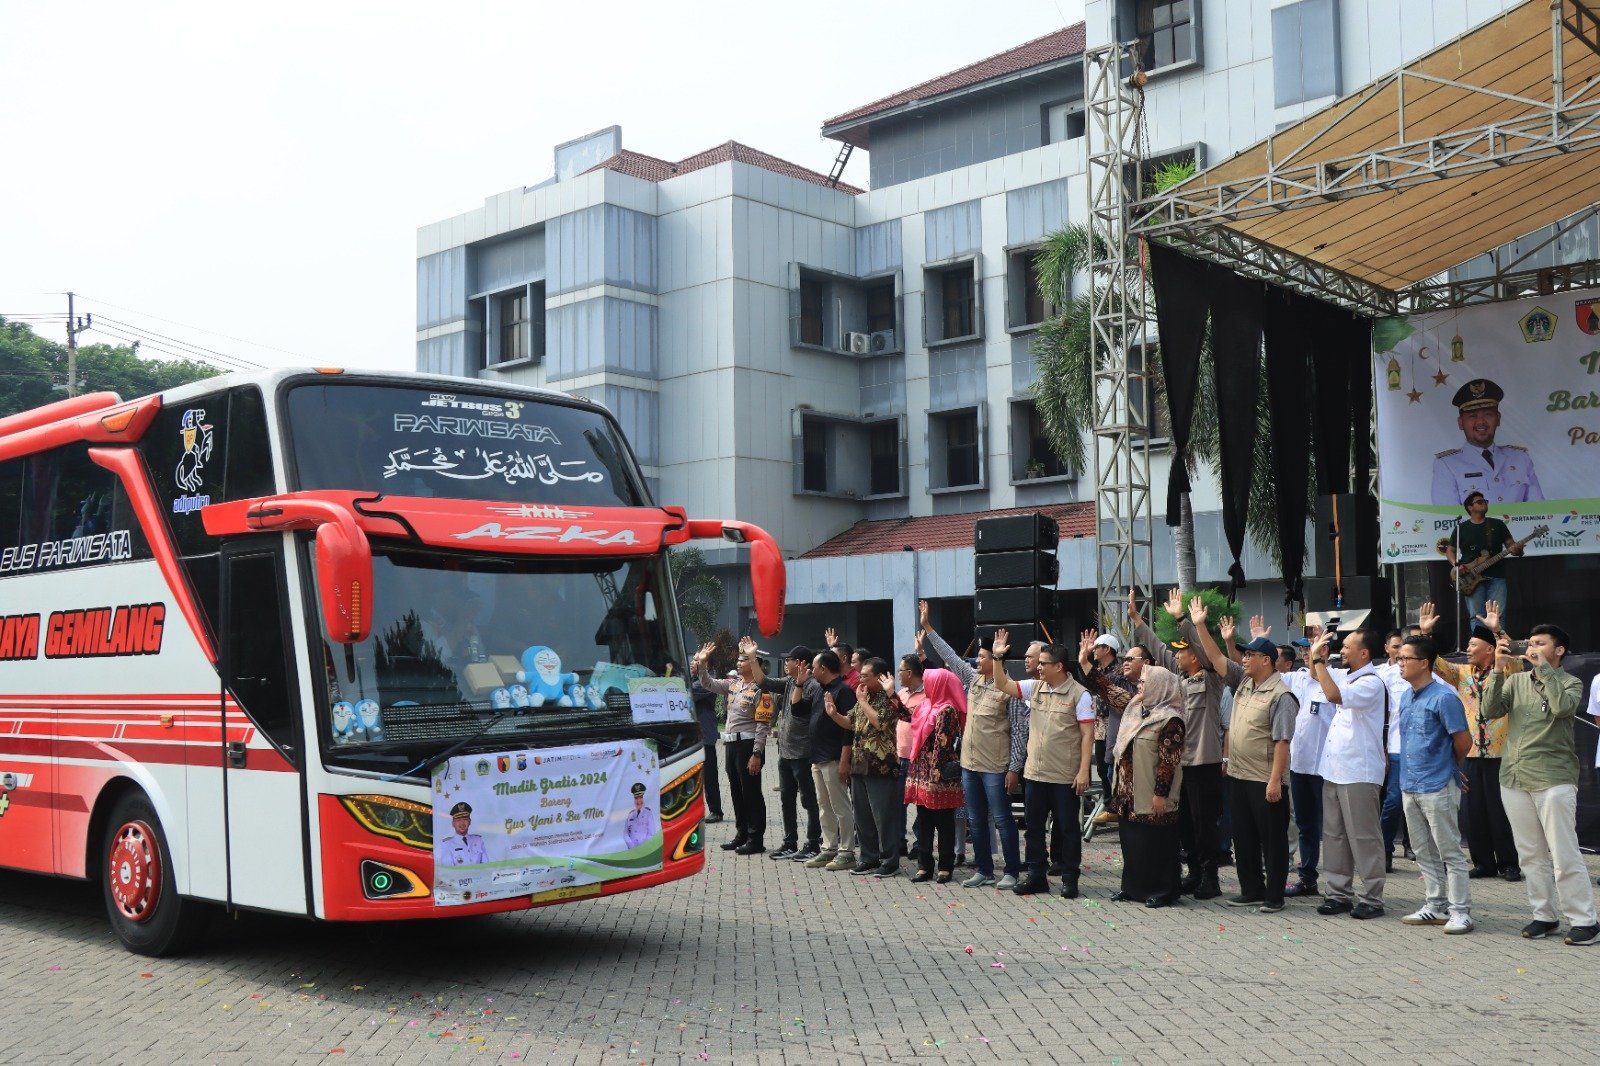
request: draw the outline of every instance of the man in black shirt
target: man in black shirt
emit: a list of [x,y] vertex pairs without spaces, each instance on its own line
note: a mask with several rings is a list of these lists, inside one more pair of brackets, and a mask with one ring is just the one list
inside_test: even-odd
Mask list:
[[[822,823],[822,852],[804,864],[808,869],[851,870],[856,864],[853,806],[848,786],[851,733],[834,723],[825,711],[820,709],[811,716],[810,729],[812,771]],[[846,716],[855,705],[855,694],[842,678],[840,658],[832,650],[817,653],[813,661],[812,675],[820,686],[825,700],[830,696],[835,710]]]
[[[1517,556],[1522,555],[1503,520],[1488,517],[1488,501],[1482,492],[1474,491],[1468,494],[1463,504],[1468,516],[1458,522],[1455,530],[1443,551],[1452,568],[1475,561],[1485,552],[1492,556],[1504,549]],[[1502,627],[1507,614],[1507,587],[1502,560],[1480,573],[1483,580],[1472,592],[1462,594],[1471,617],[1481,622],[1488,600],[1499,604]]]

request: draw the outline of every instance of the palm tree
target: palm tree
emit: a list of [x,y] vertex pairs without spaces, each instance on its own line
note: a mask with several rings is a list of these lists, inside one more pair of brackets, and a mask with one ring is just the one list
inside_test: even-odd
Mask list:
[[[1091,355],[1090,291],[1073,294],[1073,279],[1089,271],[1091,234],[1085,225],[1069,225],[1050,236],[1036,257],[1040,294],[1059,313],[1039,328],[1032,347],[1037,375],[1032,387],[1040,420],[1051,447],[1063,461],[1080,470],[1090,467],[1085,442],[1093,430],[1094,365],[1110,357],[1104,346]],[[1251,477],[1246,529],[1252,542],[1282,570],[1282,555],[1277,534],[1270,433],[1270,406],[1265,388],[1259,390],[1257,407],[1258,441]],[[1208,332],[1202,343],[1201,366],[1187,461],[1192,476],[1197,462],[1203,460],[1216,476],[1220,469],[1220,435],[1217,417],[1215,377]],[[1193,513],[1189,493],[1180,495],[1180,525],[1174,529],[1174,553],[1180,588],[1190,590],[1197,584]],[[1148,369],[1150,403],[1148,425],[1170,422],[1161,365],[1158,359]],[[1192,175],[1192,162],[1158,169],[1152,185],[1158,192]],[[1315,476],[1305,486],[1309,501],[1315,498]],[[1090,286],[1104,286],[1106,278],[1090,277]]]
[[687,631],[694,647],[709,639],[717,627],[717,620],[725,601],[725,591],[721,580],[707,567],[702,550],[694,547],[672,549],[668,554],[678,604],[680,620]]

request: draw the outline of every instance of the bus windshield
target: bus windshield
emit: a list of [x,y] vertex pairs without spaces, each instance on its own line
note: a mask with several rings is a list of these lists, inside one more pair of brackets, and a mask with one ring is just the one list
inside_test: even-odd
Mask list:
[[[665,558],[585,559],[469,556],[375,545],[371,634],[361,644],[339,645],[323,633],[325,751],[331,764],[400,773],[469,738],[479,750],[555,745],[590,738],[637,735],[627,691],[631,677],[684,676],[685,662]],[[690,735],[687,723],[664,728]]]
[[491,393],[445,392],[425,388],[321,380],[292,386],[287,399],[288,434],[292,445],[295,489],[369,490],[390,495],[541,504],[624,507],[649,505],[637,470],[618,430],[601,410],[554,401],[515,399]]

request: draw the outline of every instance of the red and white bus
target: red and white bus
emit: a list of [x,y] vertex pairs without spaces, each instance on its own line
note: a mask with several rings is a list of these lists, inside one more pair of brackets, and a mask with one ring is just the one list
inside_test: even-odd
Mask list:
[[[687,664],[666,549],[702,537],[748,544],[757,622],[768,635],[781,626],[785,569],[768,534],[743,522],[689,519],[681,508],[655,506],[616,419],[583,398],[477,381],[327,369],[224,376],[126,403],[109,393],[81,396],[0,420],[0,867],[102,881],[110,921],[129,950],[164,955],[189,942],[206,903],[344,921],[483,914],[649,887],[702,870],[702,738],[695,721],[635,724],[627,688],[608,676],[685,677]],[[434,799],[427,775],[442,756],[544,748],[648,737],[659,760],[662,865],[649,873],[443,908],[434,894]],[[514,675],[534,648],[559,657],[561,682],[577,685],[572,700],[519,696]]]

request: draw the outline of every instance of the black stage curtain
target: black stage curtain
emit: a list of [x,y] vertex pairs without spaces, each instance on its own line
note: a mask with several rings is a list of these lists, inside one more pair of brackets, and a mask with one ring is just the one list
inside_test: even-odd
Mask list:
[[1156,314],[1173,444],[1173,452],[1166,507],[1166,523],[1176,527],[1180,521],[1180,496],[1190,488],[1187,466],[1187,456],[1199,375],[1200,355],[1210,297],[1207,264],[1158,243],[1149,244],[1152,283],[1156,294]]
[[1306,486],[1309,471],[1311,440],[1309,412],[1313,409],[1309,338],[1306,329],[1309,299],[1272,286],[1265,297],[1263,321],[1268,395],[1271,411],[1272,454],[1277,528],[1283,562],[1287,605],[1304,602],[1305,527],[1308,517]]
[[1370,353],[1351,352],[1348,348],[1352,315],[1332,305],[1308,299],[1304,302],[1307,312],[1303,327],[1310,335],[1315,396],[1313,412],[1313,441],[1316,458],[1319,495],[1348,493],[1350,489],[1349,471],[1351,450],[1352,382],[1353,364],[1370,362]]
[[1245,543],[1251,475],[1257,439],[1257,402],[1262,373],[1260,358],[1265,284],[1222,267],[1213,265],[1210,272],[1213,353],[1220,439],[1220,466],[1224,532],[1234,561],[1228,570],[1236,593],[1246,578],[1240,561]]
[[1370,489],[1375,460],[1373,449],[1374,415],[1372,339],[1372,320],[1344,310],[1341,314],[1341,356],[1350,366],[1351,411],[1349,424],[1353,434],[1354,497],[1356,502],[1355,529],[1358,559],[1368,560],[1373,573],[1380,557],[1381,543],[1378,500]]

